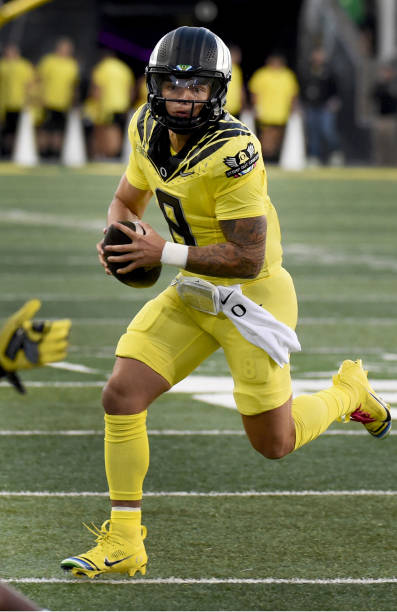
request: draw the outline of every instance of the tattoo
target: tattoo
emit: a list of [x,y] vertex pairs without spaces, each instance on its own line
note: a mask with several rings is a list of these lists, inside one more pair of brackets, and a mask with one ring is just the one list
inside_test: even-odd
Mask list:
[[189,252],[186,270],[210,276],[217,276],[231,278],[256,278],[263,264],[265,251],[267,225],[265,216],[225,221],[220,221],[220,226],[227,242],[200,247],[189,247]]

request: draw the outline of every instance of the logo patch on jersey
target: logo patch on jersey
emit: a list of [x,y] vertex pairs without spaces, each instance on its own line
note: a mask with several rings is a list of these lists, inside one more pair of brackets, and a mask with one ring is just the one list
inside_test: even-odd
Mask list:
[[147,153],[143,147],[139,144],[136,144],[135,146],[135,150],[140,154],[142,155],[146,158],[148,157]]
[[225,173],[228,178],[232,177],[237,178],[251,171],[255,166],[259,158],[259,153],[255,151],[254,143],[248,143],[247,148],[241,150],[234,156],[225,157],[223,161],[231,169],[225,172]]
[[176,66],[176,69],[182,71],[187,71],[193,68],[191,67],[193,66],[189,65],[180,64]]

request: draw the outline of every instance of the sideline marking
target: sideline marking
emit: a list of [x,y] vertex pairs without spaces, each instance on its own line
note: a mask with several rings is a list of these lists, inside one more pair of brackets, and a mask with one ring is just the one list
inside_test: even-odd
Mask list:
[[107,584],[128,585],[136,587],[139,584],[205,584],[209,585],[214,584],[305,584],[320,584],[324,585],[337,584],[346,584],[359,585],[397,583],[397,578],[393,577],[387,578],[320,578],[316,579],[300,578],[244,578],[201,578],[197,579],[191,578],[184,578],[171,577],[167,578],[152,578],[116,579],[100,579],[96,578],[92,580],[82,578],[78,579],[42,578],[12,578],[2,579],[3,582],[9,583],[32,584],[88,584]]
[[[208,492],[186,491],[171,491],[145,492],[144,497],[294,497],[319,496],[397,496],[397,490],[329,490],[319,491],[313,490],[291,491],[276,490],[274,491],[254,491],[226,492],[212,491]],[[87,491],[79,492],[27,491],[0,491],[0,497],[96,497],[108,497],[108,492],[91,492]]]

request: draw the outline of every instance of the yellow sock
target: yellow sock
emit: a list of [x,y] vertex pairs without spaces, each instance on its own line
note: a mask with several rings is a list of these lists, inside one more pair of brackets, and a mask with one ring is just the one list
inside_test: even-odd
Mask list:
[[142,486],[149,464],[149,446],[146,425],[147,410],[138,414],[126,415],[111,415],[105,414],[105,466],[111,500],[140,500],[142,496]]
[[295,422],[296,438],[294,450],[315,439],[328,428],[331,423],[349,411],[354,400],[353,394],[334,386],[330,388],[312,395],[301,395],[293,400],[292,409],[292,415]]
[[140,508],[124,509],[120,507],[116,509],[112,507],[111,516],[111,527],[113,533],[117,533],[130,540],[134,540],[135,538],[140,537],[141,529],[141,512]]

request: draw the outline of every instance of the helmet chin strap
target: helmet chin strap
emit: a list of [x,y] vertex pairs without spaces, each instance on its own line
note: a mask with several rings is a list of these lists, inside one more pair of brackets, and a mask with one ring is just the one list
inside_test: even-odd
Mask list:
[[[207,110],[210,114],[210,110],[208,107],[208,100],[206,101],[189,100],[189,101],[178,99],[164,99],[164,102],[182,102],[191,105],[189,116],[185,117],[179,117],[175,115],[171,115],[166,109],[166,115],[168,119],[167,126],[170,130],[180,134],[189,134],[202,127],[209,121],[200,115]],[[194,109],[197,104],[203,107],[198,114],[194,117]],[[197,118],[197,124],[191,124]],[[185,121],[188,125],[183,125]]]
[[[176,133],[185,134],[192,133],[208,124],[214,124],[222,115],[221,100],[218,96],[205,100],[189,100],[178,98],[166,98],[155,94],[149,86],[149,95],[148,100],[152,115],[160,124]],[[182,102],[186,104],[190,104],[190,112],[184,117],[169,114],[166,108],[166,102]],[[198,104],[202,105],[203,107],[195,118],[194,116],[194,106]]]

